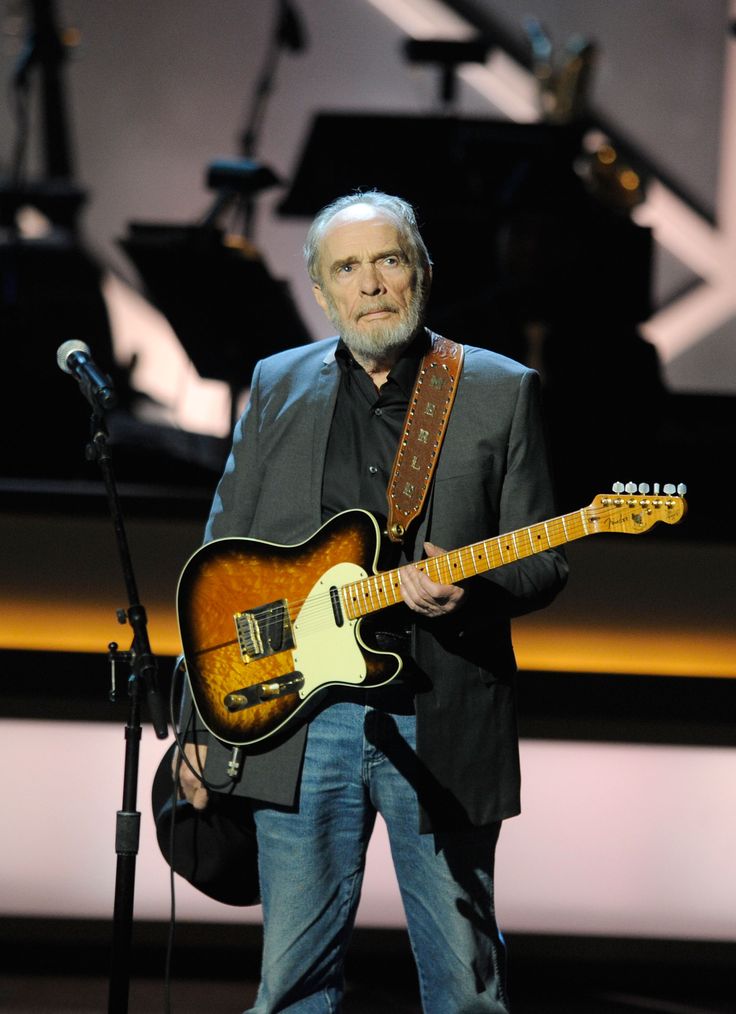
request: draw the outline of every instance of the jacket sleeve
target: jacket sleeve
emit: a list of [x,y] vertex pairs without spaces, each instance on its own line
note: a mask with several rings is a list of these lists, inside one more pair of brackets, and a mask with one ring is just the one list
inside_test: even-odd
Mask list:
[[259,416],[261,363],[254,370],[248,403],[234,430],[232,448],[222,476],[216,490],[205,531],[205,542],[224,537],[248,534],[258,500],[260,482],[259,441]]
[[[261,367],[259,362],[254,370],[248,403],[234,430],[232,448],[222,476],[217,487],[205,529],[204,542],[209,542],[215,539],[247,534],[257,503],[259,487],[258,479],[259,473],[258,442],[259,386]],[[179,728],[184,732],[185,741],[208,744],[210,734],[202,722],[194,705],[188,680],[184,684],[181,702]]]

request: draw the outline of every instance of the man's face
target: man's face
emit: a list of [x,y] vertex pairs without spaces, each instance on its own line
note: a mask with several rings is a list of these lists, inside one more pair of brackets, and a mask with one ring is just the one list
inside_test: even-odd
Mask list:
[[316,300],[356,357],[375,361],[390,356],[408,345],[420,325],[424,300],[418,284],[418,268],[413,262],[412,251],[391,216],[369,205],[358,204],[339,212],[329,223],[320,243],[320,283],[313,286]]

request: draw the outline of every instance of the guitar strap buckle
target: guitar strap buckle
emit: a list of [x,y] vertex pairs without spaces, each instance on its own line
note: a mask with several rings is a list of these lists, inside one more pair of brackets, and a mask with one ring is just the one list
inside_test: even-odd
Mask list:
[[431,333],[431,345],[422,360],[408,407],[387,491],[388,507],[387,533],[390,540],[397,543],[402,542],[409,525],[422,511],[431,483],[455,397],[463,359],[463,347],[439,335]]

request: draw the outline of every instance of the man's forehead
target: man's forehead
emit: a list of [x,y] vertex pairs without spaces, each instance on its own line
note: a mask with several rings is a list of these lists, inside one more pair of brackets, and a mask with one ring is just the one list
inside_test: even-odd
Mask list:
[[331,246],[369,239],[373,236],[381,236],[384,240],[390,237],[397,242],[402,237],[396,219],[389,213],[368,205],[353,205],[335,214],[326,225],[322,238],[323,244]]
[[353,204],[338,211],[329,220],[327,224],[328,229],[335,225],[379,219],[395,225],[395,218],[389,211],[366,202]]

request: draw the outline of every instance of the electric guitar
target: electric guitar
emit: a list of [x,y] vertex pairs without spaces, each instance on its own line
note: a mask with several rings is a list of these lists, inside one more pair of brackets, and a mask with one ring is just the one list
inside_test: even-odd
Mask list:
[[[253,745],[284,729],[322,688],[338,685],[371,688],[389,683],[403,667],[400,655],[367,647],[361,636],[361,618],[401,602],[401,568],[376,573],[382,533],[372,515],[362,510],[350,510],[336,515],[303,544],[285,546],[242,537],[217,539],[199,548],[184,566],[177,589],[177,612],[186,667],[194,701],[204,723],[215,736],[232,745]],[[589,507],[411,564],[439,583],[452,584],[583,537],[601,533],[643,534],[659,521],[674,525],[686,514],[685,487],[648,488],[616,485],[613,494],[598,494]]]

